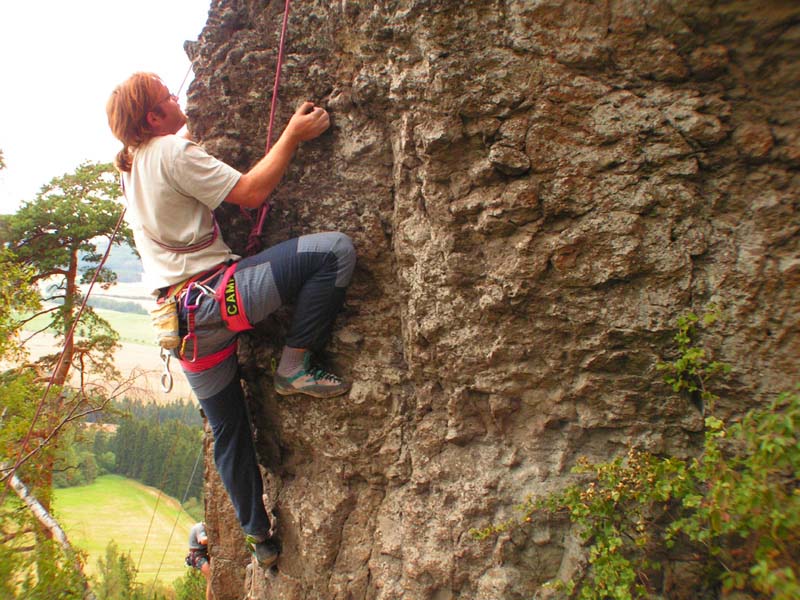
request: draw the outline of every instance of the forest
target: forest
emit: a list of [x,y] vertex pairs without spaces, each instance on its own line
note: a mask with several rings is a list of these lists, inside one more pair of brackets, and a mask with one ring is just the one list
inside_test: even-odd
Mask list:
[[154,487],[169,495],[183,501],[186,510],[197,520],[202,520],[202,462],[197,463],[202,447],[202,424],[197,407],[182,399],[167,405],[124,399],[110,405],[106,411],[92,416],[82,427],[69,430],[64,436],[54,469],[53,484],[59,488],[92,483],[96,477],[108,473],[121,475]]

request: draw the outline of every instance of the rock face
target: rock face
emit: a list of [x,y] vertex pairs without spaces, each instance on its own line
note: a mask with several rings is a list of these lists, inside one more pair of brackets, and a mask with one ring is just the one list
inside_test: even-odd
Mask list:
[[[564,487],[577,456],[607,459],[629,446],[684,455],[695,449],[703,423],[698,410],[664,386],[654,365],[670,355],[677,316],[716,302],[726,318],[707,342],[736,371],[721,391],[720,414],[736,414],[790,387],[797,372],[800,263],[800,4],[786,0],[483,0],[306,0],[293,3],[277,116],[278,134],[300,100],[311,99],[330,110],[332,130],[301,148],[277,194],[266,230],[269,242],[320,230],[338,229],[352,236],[359,254],[357,270],[330,349],[334,365],[356,381],[349,396],[325,401],[274,397],[270,367],[283,342],[286,312],[243,337],[240,356],[263,464],[269,471],[284,549],[277,571],[246,579],[247,558],[229,503],[212,469],[207,471],[207,519],[211,537],[216,599],[530,599],[551,577],[569,574],[580,553],[564,523],[539,523],[529,531],[478,543],[467,532],[512,516],[514,503]],[[263,154],[283,2],[215,0],[200,40],[187,46],[195,71],[188,110],[193,133],[211,152],[245,171]],[[219,215],[229,244],[243,250],[250,225],[239,211],[222,208]]]

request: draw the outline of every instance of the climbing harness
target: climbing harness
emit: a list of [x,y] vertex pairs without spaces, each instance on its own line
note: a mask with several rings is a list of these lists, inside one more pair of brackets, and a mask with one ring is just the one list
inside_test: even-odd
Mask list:
[[[236,348],[235,342],[221,351],[199,359],[199,345],[196,333],[196,312],[200,305],[199,299],[202,295],[219,302],[223,294],[224,286],[231,278],[236,263],[220,265],[167,288],[157,299],[157,307],[151,311],[153,322],[161,349],[161,358],[164,369],[161,379],[162,388],[166,394],[171,390],[173,381],[169,366],[171,354],[169,351],[178,348],[178,360],[187,371],[196,372],[211,368],[234,353]],[[238,314],[240,328],[245,322],[247,326],[236,331],[247,329],[252,327],[246,320],[239,295],[234,293],[235,306],[227,310]],[[181,338],[178,331],[179,327],[178,306],[181,302],[186,312],[187,334]],[[222,273],[223,275],[218,286],[219,293],[208,285]],[[221,313],[225,315],[226,309],[220,301]],[[191,355],[187,357],[187,346],[191,346]]]
[[[284,56],[285,40],[290,9],[290,0],[286,0],[284,10],[274,82],[270,109],[265,154],[269,153],[272,142],[272,136],[277,104],[280,78]],[[246,251],[249,256],[255,254],[262,248],[262,242],[261,238],[266,218],[271,208],[271,204],[265,199],[264,203],[259,207],[255,224],[249,235]]]
[[197,565],[198,559],[205,559],[207,563],[209,560],[209,555],[207,549],[201,549],[191,548],[185,558],[185,563],[187,567],[191,567],[197,569],[201,569]]
[[211,210],[211,215],[213,223],[213,228],[211,234],[205,239],[192,245],[184,246],[173,246],[165,244],[156,239],[152,236],[147,235],[151,241],[162,248],[173,253],[180,254],[193,253],[209,247],[216,241],[219,236],[219,227],[213,212]]
[[[179,347],[178,359],[184,370],[191,372],[202,372],[219,364],[235,353],[237,348],[236,340],[221,350],[205,356],[199,356],[199,345],[196,330],[196,312],[200,305],[200,295],[211,299],[218,303],[221,317],[227,329],[234,332],[246,331],[253,328],[246,315],[242,298],[237,288],[234,276],[238,262],[229,264],[223,264],[170,287],[156,301],[174,312],[174,333],[180,340],[180,344],[173,343],[173,335],[169,336],[170,345],[166,346],[162,343],[161,356],[164,370],[161,377],[162,389],[167,393],[171,390],[173,381],[169,366],[171,355],[169,351]],[[182,303],[186,314],[186,333],[181,339],[177,333],[178,323],[177,303]],[[208,285],[219,276],[216,290]],[[162,325],[167,321],[162,315],[158,324]],[[168,337],[157,331],[160,339]]]

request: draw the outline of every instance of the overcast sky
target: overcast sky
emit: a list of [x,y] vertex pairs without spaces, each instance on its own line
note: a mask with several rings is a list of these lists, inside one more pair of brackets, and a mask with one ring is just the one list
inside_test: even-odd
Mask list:
[[[206,21],[211,0],[5,0],[0,5],[0,147],[4,154],[6,169],[0,171],[0,214],[15,212],[21,201],[33,199],[41,186],[54,177],[72,171],[85,160],[111,162],[121,145],[110,133],[105,114],[105,103],[113,88],[135,71],[151,71],[159,74],[174,93],[191,65],[183,50],[184,40],[196,40]],[[185,106],[185,88],[192,77],[191,72],[180,101]]]

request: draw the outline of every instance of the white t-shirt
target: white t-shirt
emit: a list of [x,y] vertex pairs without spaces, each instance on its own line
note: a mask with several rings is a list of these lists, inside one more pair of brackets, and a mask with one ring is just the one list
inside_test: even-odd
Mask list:
[[185,248],[208,240],[213,236],[214,228],[213,209],[220,205],[238,181],[242,173],[210,155],[196,143],[174,135],[155,137],[134,151],[131,172],[122,174],[127,204],[126,218],[132,230],[136,246],[142,260],[146,283],[157,295],[158,289],[177,283],[226,261],[240,258],[231,251],[219,235],[210,246],[200,250],[183,253],[165,249],[154,242],[175,248]]

